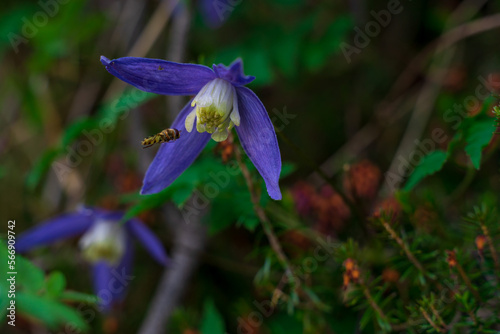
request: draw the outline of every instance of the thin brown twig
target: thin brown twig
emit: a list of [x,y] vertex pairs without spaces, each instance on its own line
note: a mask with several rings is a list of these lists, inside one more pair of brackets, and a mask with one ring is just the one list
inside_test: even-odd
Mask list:
[[[271,224],[264,210],[259,203],[259,196],[255,189],[250,173],[243,161],[240,149],[235,143],[234,148],[235,156],[249,190],[254,210],[261,223],[268,240],[273,250],[284,268],[289,281],[293,286],[293,288],[297,291],[299,282],[295,277],[291,265],[280,244],[275,234]],[[233,141],[231,132],[229,140]]]
[[391,237],[395,240],[405,253],[408,258],[415,266],[418,270],[424,274],[427,273],[422,265],[416,258],[406,244],[397,234],[392,228],[387,221],[382,221],[382,223],[384,227]]
[[[360,130],[345,144],[323,163],[321,164],[321,168],[328,171],[328,176],[332,176],[341,169],[344,162],[349,160],[356,156],[380,135],[384,128],[393,124],[395,118],[400,118],[393,115],[394,112],[400,109],[401,99],[402,92],[410,88],[410,87],[424,67],[429,56],[433,52],[441,52],[464,39],[486,31],[500,27],[500,14],[496,14],[491,16],[479,19],[469,23],[464,24],[445,33],[431,43],[422,51],[410,61],[408,66],[402,71],[400,76],[396,80],[384,101],[391,101],[380,103],[385,107],[379,108],[376,114],[384,115],[384,122],[379,125],[378,118],[366,125]],[[318,173],[312,173],[309,178],[314,183],[321,183]]]
[[420,310],[422,314],[429,324],[438,332],[444,333],[446,331],[435,323],[427,312],[423,307],[420,307]]
[[365,283],[361,280],[359,282],[364,294],[368,301],[370,305],[379,316],[381,318],[387,322],[389,322],[388,321],[387,317],[383,311],[373,298],[368,288]]
[[[321,170],[325,171],[326,175],[331,178],[343,169],[344,164],[354,159],[381,135],[385,129],[391,127],[406,115],[410,111],[413,106],[416,93],[414,89],[407,94],[407,98],[401,97],[390,102],[383,102],[375,110],[371,121],[365,125],[352,136],[339,149],[320,165]],[[319,174],[315,172],[308,177],[309,182],[318,185],[324,183]]]
[[436,309],[432,303],[430,303],[429,306],[432,312],[436,318],[440,323],[443,328],[446,329],[447,327],[446,323],[444,321],[437,310]]
[[[180,0],[165,0],[160,2],[152,17],[148,22],[147,26],[143,29],[139,37],[128,53],[128,56],[140,57],[144,57],[150,49],[165,27],[169,20],[172,13],[179,1]],[[108,88],[103,99],[105,101],[109,100],[124,90],[127,84],[119,79],[115,78],[111,83]]]
[[429,44],[418,54],[410,61],[408,65],[395,82],[391,90],[390,96],[396,96],[403,90],[408,88],[420,72],[425,65],[427,59],[432,52],[439,53],[443,51],[462,40],[480,33],[500,27],[500,14],[494,14],[459,26],[445,33]]
[[[433,60],[428,71],[425,82],[417,99],[415,107],[410,117],[408,124],[388,170],[388,175],[398,175],[397,171],[400,169],[400,161],[397,159],[402,156],[407,156],[416,146],[415,140],[421,137],[432,113],[433,107],[447,73],[446,69],[450,64],[455,53],[456,48],[449,49],[443,54],[443,50],[448,49],[440,45],[447,43],[447,39],[440,39],[438,44],[434,49]],[[451,27],[456,24],[469,18],[483,6],[486,0],[470,0],[464,2],[452,13],[447,21],[446,26]],[[386,183],[381,191],[382,195],[387,193],[392,194],[403,182],[404,178],[400,177],[391,181],[391,184]],[[459,40],[464,33],[465,28],[462,24],[457,32]],[[471,7],[475,10],[470,11]]]
[[465,272],[463,268],[457,260],[456,265],[457,271],[458,271],[462,279],[472,294],[473,294],[477,301],[482,302],[482,298],[480,296],[478,292],[473,286],[469,278]]
[[149,308],[140,328],[137,332],[141,334],[153,334],[162,333],[165,331],[175,309],[182,299],[182,296],[191,277],[193,276],[207,241],[207,236],[206,227],[200,222],[205,212],[201,212],[188,221],[186,221],[179,210],[172,204],[167,204],[164,209],[166,221],[172,225],[177,227],[175,235],[175,242],[172,260],[173,265],[169,268],[165,269],[163,274],[159,281],[154,297],[151,302]]
[[500,271],[500,264],[497,253],[495,249],[493,241],[490,235],[489,230],[485,224],[481,222],[481,226],[484,236],[485,234],[486,240],[487,240],[491,255],[493,259],[496,271]]

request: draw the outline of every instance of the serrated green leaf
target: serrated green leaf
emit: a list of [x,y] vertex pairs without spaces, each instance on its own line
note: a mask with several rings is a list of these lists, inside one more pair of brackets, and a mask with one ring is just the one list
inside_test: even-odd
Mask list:
[[204,304],[203,317],[202,317],[200,330],[202,334],[225,334],[225,327],[224,322],[222,317],[215,306],[215,304],[212,299],[207,299]]
[[408,191],[412,189],[423,179],[427,176],[434,174],[442,168],[448,157],[447,153],[441,150],[435,150],[423,158],[418,166],[416,166],[413,172],[410,176],[407,182],[404,187],[404,191]]
[[470,157],[474,167],[479,170],[481,160],[482,152],[483,148],[487,146],[491,140],[495,131],[493,121],[492,119],[487,119],[485,120],[477,121],[469,128],[466,135],[465,140],[467,144],[465,148],[466,153]]

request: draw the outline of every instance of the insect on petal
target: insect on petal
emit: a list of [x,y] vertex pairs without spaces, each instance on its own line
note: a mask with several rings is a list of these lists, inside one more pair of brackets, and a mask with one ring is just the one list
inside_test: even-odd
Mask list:
[[159,192],[167,187],[191,165],[206,145],[210,138],[210,134],[206,133],[198,133],[197,131],[187,132],[185,126],[185,121],[187,116],[193,109],[190,101],[179,114],[171,127],[178,129],[182,132],[179,139],[176,140],[174,144],[162,144],[158,152],[146,173],[143,183],[141,194],[153,194]]

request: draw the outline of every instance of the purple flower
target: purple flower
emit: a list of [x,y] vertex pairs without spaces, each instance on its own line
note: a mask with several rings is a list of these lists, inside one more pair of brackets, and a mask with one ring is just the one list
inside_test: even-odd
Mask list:
[[[254,80],[254,76],[244,76],[240,58],[227,67],[221,64],[210,67],[194,64],[184,64],[155,59],[128,57],[110,60],[102,56],[101,61],[109,72],[118,78],[144,91],[164,95],[196,95],[193,99],[183,108],[171,127],[181,130],[181,137],[174,143],[162,144],[143,181],[142,194],[157,193],[170,185],[196,158],[211,138],[219,142],[226,139],[230,130],[235,126],[243,148],[265,181],[268,192],[271,198],[279,201],[282,197],[278,182],[281,169],[281,157],[273,125],[263,104],[253,92],[244,86]],[[192,131],[196,123],[196,131]]]
[[206,23],[210,28],[215,29],[219,27],[228,19],[237,4],[238,5],[242,0],[200,0],[199,4],[202,16]]
[[100,298],[100,310],[108,311],[115,302],[123,299],[126,289],[132,278],[133,237],[141,243],[156,261],[163,265],[168,265],[170,261],[159,239],[140,221],[136,219],[131,219],[122,224],[118,223],[123,216],[123,212],[110,211],[94,208],[82,208],[75,213],[67,214],[53,218],[21,234],[16,242],[16,252],[25,252],[33,248],[49,244],[56,241],[82,235],[79,242],[83,257],[93,265],[93,281],[95,294]]

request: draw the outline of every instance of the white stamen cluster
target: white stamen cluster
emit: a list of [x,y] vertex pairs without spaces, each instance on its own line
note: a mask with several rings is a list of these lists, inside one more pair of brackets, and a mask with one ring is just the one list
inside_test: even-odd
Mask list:
[[93,263],[103,260],[107,261],[109,264],[114,265],[118,264],[124,254],[126,245],[126,236],[123,227],[117,223],[104,220],[97,220],[92,226],[82,237],[79,242],[84,258]]
[[196,108],[186,117],[185,126],[187,131],[191,132],[193,128],[195,118],[196,116],[196,127],[198,132],[207,132],[212,134],[212,139],[218,142],[226,140],[228,136],[229,131],[234,125],[239,126],[240,122],[240,117],[238,107],[237,95],[234,87],[228,81],[218,78],[207,83],[193,99],[191,106]]

